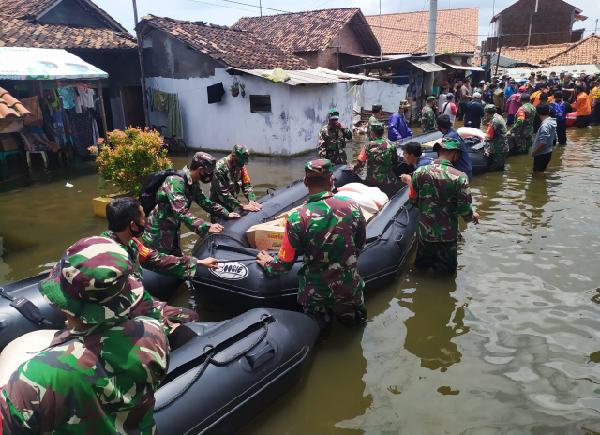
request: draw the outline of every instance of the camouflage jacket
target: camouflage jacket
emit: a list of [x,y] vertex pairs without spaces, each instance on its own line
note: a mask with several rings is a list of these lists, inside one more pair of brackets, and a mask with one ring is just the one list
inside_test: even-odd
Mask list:
[[169,344],[158,321],[146,317],[138,317],[115,324],[100,325],[84,333],[66,330],[60,331],[56,334],[51,346],[20,366],[0,393],[0,409],[4,433],[13,435],[36,434],[152,434],[156,431],[153,414],[155,401],[154,394],[167,369]]
[[215,174],[212,181],[210,193],[210,199],[226,208],[227,210],[232,211],[241,205],[237,198],[238,194],[242,191],[249,202],[256,200],[248,170],[246,165],[239,167],[233,164],[233,156],[229,155],[218,160],[216,164]]
[[304,264],[299,273],[299,285],[298,302],[309,312],[317,311],[320,307],[332,308],[340,301],[352,300],[356,294],[362,295],[364,283],[357,270],[357,258],[366,241],[366,222],[358,205],[346,198],[336,197],[329,191],[309,196],[306,205],[291,213],[287,220],[286,231],[281,248],[273,261],[265,265],[265,273],[269,276],[281,275],[290,270],[298,256],[303,255]]
[[507,128],[506,123],[503,117],[495,112],[488,126],[487,135],[491,138],[485,141],[484,150],[490,155],[498,155],[508,153]]
[[[125,246],[134,269],[134,273],[138,279],[142,280],[142,267],[155,272],[176,277],[183,280],[189,279],[195,276],[197,262],[193,257],[187,256],[176,256],[163,254],[153,248],[145,246],[143,242],[134,237],[130,242],[128,246]],[[111,238],[118,243],[122,244],[117,235],[111,231],[105,231],[99,236]]]
[[208,199],[203,193],[199,182],[192,182],[188,168],[184,168],[185,178],[175,175],[167,177],[157,192],[157,204],[148,216],[144,233],[142,237],[145,244],[162,252],[173,252],[173,248],[179,246],[180,229],[181,223],[185,224],[190,230],[202,236],[206,234],[211,224],[195,216],[189,211],[193,200],[210,214],[227,218],[229,212],[219,205]]
[[519,107],[516,113],[514,126],[512,127],[511,132],[512,135],[517,138],[526,138],[531,139],[533,136],[533,122],[535,114],[535,109],[533,105],[528,102]]
[[327,124],[321,128],[319,133],[318,148],[318,153],[320,158],[326,158],[330,160],[333,165],[342,164],[347,162],[347,158],[345,150],[346,144],[346,140],[352,140],[352,132],[349,128],[341,129],[336,128],[332,131]]
[[421,122],[423,133],[434,132],[432,131],[437,131],[437,125],[435,113],[432,107],[428,105],[422,108],[421,117]]
[[367,176],[366,181],[370,183],[387,184],[396,184],[398,180],[393,171],[398,162],[397,151],[397,145],[382,138],[371,141],[363,147],[357,158],[357,162],[353,170],[358,173],[366,164],[367,168]]
[[[152,248],[147,247],[134,237],[126,248],[133,267],[133,273],[138,280],[142,282],[142,267],[162,274],[171,275],[184,280],[192,278],[195,274],[197,265],[194,258],[187,256],[176,256],[163,254]],[[160,321],[167,335],[171,334],[180,324],[199,320],[198,314],[194,310],[167,305],[166,303],[152,297],[149,293],[145,292],[141,301],[131,311],[136,315],[152,317]],[[122,245],[121,241],[113,231],[105,231],[100,236],[111,238]]]
[[472,201],[467,176],[453,167],[449,161],[438,159],[428,165],[417,168],[412,177],[412,182],[410,186],[410,200],[417,205],[420,211],[417,233],[421,240],[432,242],[451,242],[458,239],[458,216],[462,216],[467,221],[471,221],[473,216]]

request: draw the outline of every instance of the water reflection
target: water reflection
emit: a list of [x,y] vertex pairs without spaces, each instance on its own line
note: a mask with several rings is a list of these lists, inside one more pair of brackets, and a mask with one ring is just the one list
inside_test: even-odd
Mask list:
[[457,301],[453,296],[453,292],[457,289],[454,279],[447,281],[448,287],[441,290],[437,285],[432,285],[432,278],[416,277],[415,282],[416,288],[407,290],[408,294],[399,300],[399,305],[412,311],[413,315],[404,322],[406,327],[406,336],[404,348],[421,359],[421,366],[434,370],[446,371],[449,367],[459,362],[462,355],[453,339],[468,332],[470,328],[464,324],[465,311],[466,303],[457,307]]

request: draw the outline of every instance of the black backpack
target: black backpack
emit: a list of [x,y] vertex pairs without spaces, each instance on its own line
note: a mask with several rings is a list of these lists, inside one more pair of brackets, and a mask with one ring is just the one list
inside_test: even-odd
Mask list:
[[167,177],[177,175],[185,179],[185,174],[181,171],[179,171],[172,169],[165,170],[154,172],[147,176],[141,189],[139,200],[143,208],[146,215],[147,215],[153,210],[157,203],[157,192]]

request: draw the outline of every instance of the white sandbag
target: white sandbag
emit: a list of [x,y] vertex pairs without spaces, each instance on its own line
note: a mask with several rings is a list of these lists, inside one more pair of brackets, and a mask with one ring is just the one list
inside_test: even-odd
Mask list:
[[0,355],[0,387],[5,386],[13,372],[17,370],[19,366],[33,357],[39,352],[47,348],[52,341],[56,330],[38,330],[26,334],[10,342],[4,349]]
[[334,195],[336,197],[343,197],[351,199],[355,202],[360,206],[362,210],[370,214],[376,214],[379,210],[379,209],[373,200],[372,200],[367,196],[361,193],[353,191],[342,191],[344,192],[339,192]]
[[372,187],[359,183],[350,183],[344,186],[343,186],[338,189],[339,192],[346,192],[350,191],[359,193],[364,195],[369,198],[375,203],[380,211],[383,207],[389,200],[388,196],[380,189],[377,187]]
[[458,128],[457,132],[461,138],[476,137],[477,137],[483,140],[485,139],[485,133],[479,129],[470,127],[461,127],[459,128]]

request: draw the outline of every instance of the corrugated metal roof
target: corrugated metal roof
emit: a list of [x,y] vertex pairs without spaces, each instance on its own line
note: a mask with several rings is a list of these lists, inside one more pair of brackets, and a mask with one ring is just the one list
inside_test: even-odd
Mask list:
[[318,67],[319,68],[300,70],[264,69],[253,69],[231,68],[229,70],[241,71],[245,73],[278,83],[282,83],[293,86],[297,85],[316,84],[349,83],[360,81],[377,81],[379,79],[359,74],[354,74]]
[[436,64],[429,61],[423,60],[408,60],[408,62],[417,68],[418,68],[426,72],[431,72],[442,71],[446,69]]
[[484,69],[479,67],[473,66],[458,65],[450,62],[444,62],[442,61],[441,63],[453,69],[463,70],[478,71],[484,71]]

